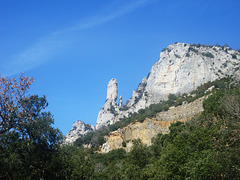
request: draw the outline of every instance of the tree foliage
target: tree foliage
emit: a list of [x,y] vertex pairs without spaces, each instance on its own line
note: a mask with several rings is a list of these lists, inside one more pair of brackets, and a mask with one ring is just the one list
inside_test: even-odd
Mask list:
[[21,120],[27,118],[31,114],[27,114],[24,105],[24,100],[28,99],[30,97],[27,94],[29,87],[33,81],[33,79],[31,79],[22,75],[21,75],[19,79],[11,78],[0,77],[0,135],[6,132],[7,132],[13,128],[18,128],[18,127],[21,122]]
[[1,78],[0,101],[1,126],[0,127],[1,131],[0,136],[0,178],[13,179],[25,179],[26,177],[35,179],[47,177],[51,172],[48,169],[53,153],[55,153],[58,147],[58,143],[62,136],[60,131],[51,126],[54,122],[53,117],[50,112],[42,112],[48,105],[45,97],[40,97],[36,95],[31,96],[26,94],[33,79],[28,78],[21,75],[19,81],[13,78]]

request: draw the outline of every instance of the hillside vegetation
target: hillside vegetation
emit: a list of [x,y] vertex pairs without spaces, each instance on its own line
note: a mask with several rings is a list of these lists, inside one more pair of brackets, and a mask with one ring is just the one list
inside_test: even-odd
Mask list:
[[240,156],[239,152],[240,146],[240,89],[239,88],[230,88],[222,90],[218,90],[212,95],[204,101],[204,112],[190,121],[184,124],[180,122],[171,125],[169,134],[160,134],[153,140],[153,144],[148,147],[144,145],[137,139],[130,153],[124,155],[123,150],[117,150],[104,154],[94,154],[92,157],[95,163],[101,162],[102,168],[96,176],[102,179],[239,179],[240,175]]
[[[162,105],[179,105],[179,99],[181,98],[183,102],[188,100],[190,101],[207,93],[206,90],[214,85],[216,88],[203,103],[204,112],[184,124],[180,122],[170,125],[170,134],[158,134],[152,141],[152,145],[148,147],[142,144],[140,140],[134,140],[134,144],[131,151],[127,153],[122,149],[114,150],[104,154],[100,154],[96,153],[97,147],[104,142],[103,136],[96,136],[109,132],[111,128],[116,129],[111,126],[101,131],[96,132],[96,134],[90,133],[83,139],[79,140],[73,145],[60,145],[62,135],[59,130],[52,127],[53,122],[53,118],[50,112],[45,112],[44,109],[48,105],[45,97],[29,96],[26,93],[31,83],[29,79],[21,76],[20,80],[4,78],[1,79],[1,105],[0,164],[0,179],[240,179],[240,89],[239,83],[234,85],[227,79],[217,81],[212,84],[205,84],[192,94],[180,96],[171,95],[169,100],[153,106],[141,111],[129,118],[122,121],[125,123],[114,125],[120,127],[136,120],[141,121],[141,116],[146,117],[155,114],[147,112],[165,110]],[[89,149],[84,149],[82,143],[92,143],[95,141],[96,145]]]

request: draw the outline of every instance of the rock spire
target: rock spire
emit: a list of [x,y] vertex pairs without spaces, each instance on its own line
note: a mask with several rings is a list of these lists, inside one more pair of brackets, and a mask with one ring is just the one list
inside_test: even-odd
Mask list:
[[107,100],[109,100],[113,102],[116,102],[118,95],[118,91],[117,80],[113,78],[113,79],[110,80],[108,84],[107,91]]
[[[117,104],[118,91],[117,80],[113,78],[113,79],[110,80],[107,87],[107,98],[104,105],[101,109],[98,115],[96,126],[96,129],[100,129],[101,127],[109,125],[109,124],[113,124],[118,120],[117,115],[119,115],[119,107]],[[120,98],[120,101],[122,101],[122,98]],[[121,103],[122,105],[122,102]]]

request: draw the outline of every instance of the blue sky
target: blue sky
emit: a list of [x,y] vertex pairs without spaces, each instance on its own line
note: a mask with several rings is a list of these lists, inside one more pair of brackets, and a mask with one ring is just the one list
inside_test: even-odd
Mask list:
[[226,44],[235,49],[240,49],[240,19],[240,0],[201,0],[197,1],[187,0],[90,0],[22,0],[0,0],[0,72],[1,76],[17,77],[22,72],[36,80],[30,89],[30,94],[46,95],[49,105],[48,109],[54,116],[56,126],[65,134],[71,129],[74,121],[79,120],[95,125],[99,110],[105,104],[107,84],[111,78],[117,78],[119,91],[125,101],[131,97],[132,91],[136,89],[143,77],[147,75],[154,63],[158,60],[161,50],[168,45],[177,42],[212,44]]

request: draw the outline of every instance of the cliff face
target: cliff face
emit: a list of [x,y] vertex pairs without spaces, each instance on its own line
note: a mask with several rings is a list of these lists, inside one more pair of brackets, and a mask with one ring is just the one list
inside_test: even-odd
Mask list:
[[[240,53],[227,47],[192,45],[184,43],[176,43],[171,45],[170,45],[160,53],[160,58],[153,66],[148,76],[143,78],[142,83],[138,86],[137,90],[133,92],[132,98],[129,99],[127,105],[122,109],[116,105],[116,100],[107,100],[105,104],[99,113],[97,124],[97,129],[103,126],[114,123],[124,116],[128,117],[130,113],[136,112],[140,109],[145,108],[152,104],[158,103],[162,100],[167,100],[168,94],[179,94],[188,93],[194,90],[199,86],[205,83],[228,76],[232,76],[240,81],[240,73],[239,69],[240,63]],[[110,106],[111,102],[113,106]]]
[[[239,79],[240,75],[239,69],[240,63],[240,53],[227,47],[205,46],[201,46],[193,45],[182,43],[176,43],[169,46],[163,50],[160,54],[160,58],[153,66],[151,70],[147,79],[144,78],[145,87],[142,93],[137,90],[138,93],[134,92],[132,97],[130,100],[128,105],[130,109],[129,111],[136,112],[140,109],[147,107],[152,104],[157,103],[161,100],[166,100],[169,94],[179,94],[188,93],[194,90],[199,86],[210,81],[233,75],[235,78]],[[136,103],[136,98],[140,99]]]
[[[186,103],[180,106],[176,107],[172,107],[167,111],[161,112],[157,114],[155,118],[146,118],[143,123],[138,122],[129,125],[123,128],[116,131],[110,133],[106,138],[106,143],[102,145],[101,152],[106,153],[114,149],[123,148],[128,152],[129,152],[133,144],[132,141],[135,139],[141,139],[142,143],[147,145],[151,145],[151,139],[160,133],[164,134],[169,132],[169,126],[174,122],[178,121],[185,122],[203,111],[202,103],[205,97],[198,99],[191,103]],[[122,146],[124,141],[126,143],[126,147]]]
[[[111,79],[108,84],[107,91],[107,97],[104,105],[99,112],[96,125],[96,129],[99,129],[110,124],[113,124],[124,117],[128,117],[131,113],[138,112],[139,109],[143,109],[153,104],[158,103],[163,100],[167,100],[169,94],[175,94],[180,95],[184,93],[188,93],[196,89],[201,85],[210,81],[214,81],[221,78],[231,76],[239,81],[240,79],[240,53],[227,47],[192,45],[184,43],[175,43],[162,50],[159,60],[154,64],[148,76],[149,77],[144,77],[137,90],[133,91],[132,97],[128,100],[126,105],[122,107],[123,101],[121,95],[119,99],[119,103],[117,103],[118,91],[117,79]],[[182,112],[178,111],[177,112],[175,107],[174,110],[171,109],[167,112],[163,112],[157,115],[157,121],[173,122],[173,116],[175,120],[181,119],[182,113],[185,112],[185,108],[181,109]],[[82,137],[82,133],[77,130],[72,129],[67,135],[67,139],[77,139],[77,134]],[[199,110],[197,108],[187,112],[193,115]],[[170,117],[169,113],[172,111],[175,111]]]

